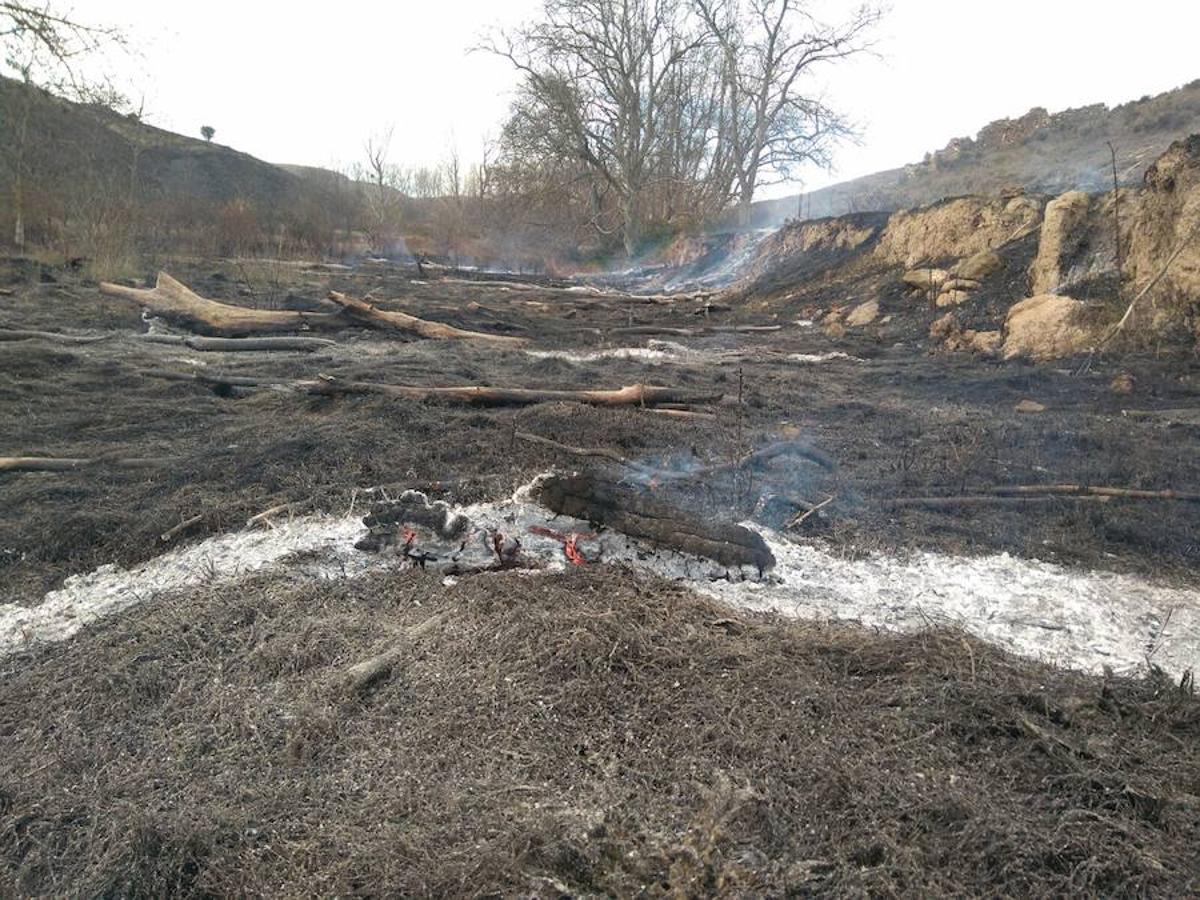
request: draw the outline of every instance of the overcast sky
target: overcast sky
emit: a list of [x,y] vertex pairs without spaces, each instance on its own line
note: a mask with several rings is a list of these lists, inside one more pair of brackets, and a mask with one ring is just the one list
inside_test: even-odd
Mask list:
[[[469,160],[502,122],[515,79],[504,63],[485,54],[468,52],[489,25],[512,25],[535,14],[541,0],[341,0],[335,3],[235,0],[177,3],[172,0],[74,0],[75,16],[122,27],[138,54],[125,76],[135,99],[144,93],[148,121],[193,136],[205,123],[216,128],[216,140],[269,161],[327,166],[358,161],[365,137],[394,123],[393,154],[398,162],[427,163],[440,159],[452,141]],[[1116,103],[1167,90],[1200,77],[1200,3],[1181,0],[1144,0],[1132,5],[1079,0],[892,0],[891,11],[878,31],[877,58],[864,58],[825,69],[812,85],[862,126],[862,145],[842,148],[833,174],[814,169],[805,178],[809,189],[917,160],[955,136],[972,135],[986,122],[1043,105],[1052,111],[1097,102]],[[854,4],[819,0],[832,16]],[[798,186],[771,190],[772,195],[794,192]]]

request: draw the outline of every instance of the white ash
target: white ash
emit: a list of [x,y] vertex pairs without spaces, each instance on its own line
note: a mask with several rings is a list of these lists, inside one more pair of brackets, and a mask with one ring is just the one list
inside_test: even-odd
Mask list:
[[[933,553],[848,559],[827,546],[796,543],[776,532],[746,523],[760,531],[776,558],[776,568],[761,579],[754,572],[727,569],[710,560],[653,547],[609,530],[578,544],[588,562],[622,565],[685,583],[698,592],[737,607],[806,619],[854,621],[870,627],[909,632],[937,624],[957,627],[1014,653],[1081,670],[1132,673],[1151,663],[1176,676],[1200,666],[1200,589],[1163,586],[1135,576],[1077,570],[1002,554],[969,559]],[[159,596],[209,582],[230,583],[253,571],[271,571],[309,578],[353,577],[368,571],[418,564],[401,554],[362,553],[352,548],[368,531],[359,518],[311,516],[294,520],[269,531],[246,531],[210,538],[124,571],[108,565],[90,574],[71,578],[36,607],[0,607],[0,656],[34,643],[69,639],[87,624]],[[414,549],[430,557],[425,564],[451,576],[496,566],[492,534],[520,542],[519,565],[553,572],[570,566],[559,538],[529,533],[532,526],[547,528],[561,535],[593,533],[588,523],[552,514],[529,499],[534,481],[506,500],[454,509],[472,522],[464,539],[449,541],[419,527]]]

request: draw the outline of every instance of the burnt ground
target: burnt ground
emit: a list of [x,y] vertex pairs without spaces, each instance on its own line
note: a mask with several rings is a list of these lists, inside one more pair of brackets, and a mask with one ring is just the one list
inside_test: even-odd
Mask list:
[[[1154,681],[1113,682],[1048,671],[953,635],[898,638],[734,618],[734,636],[703,623],[729,617],[665,584],[599,570],[566,580],[466,582],[450,594],[407,575],[323,588],[262,581],[236,593],[202,592],[124,615],[67,644],[4,661],[0,844],[8,893],[157,894],[336,892],[458,893],[479,891],[661,892],[1185,892],[1196,889],[1196,703]],[[892,506],[894,498],[959,494],[1012,483],[1079,483],[1200,490],[1199,364],[1191,355],[1105,357],[1038,367],[933,351],[926,336],[936,312],[904,294],[891,275],[848,266],[725,312],[434,277],[381,267],[344,270],[265,263],[177,262],[169,270],[204,295],[255,306],[316,308],[328,288],[378,296],[415,315],[530,337],[532,350],[586,350],[646,344],[620,328],[782,324],[778,333],[661,335],[699,352],[662,365],[612,358],[580,363],[467,344],[405,343],[351,329],[318,354],[216,354],[139,342],[140,315],[71,272],[10,265],[0,326],[108,334],[101,343],[0,342],[0,455],[169,457],[161,469],[0,476],[0,603],[33,603],[71,573],[147,559],[177,543],[244,526],[248,517],[285,501],[341,513],[366,486],[423,487],[460,502],[499,497],[550,466],[579,461],[514,439],[518,430],[688,471],[781,439],[800,441],[836,461],[835,472],[791,458],[757,472],[752,483],[717,478],[665,489],[697,513],[787,518],[793,500],[835,499],[803,531],[849,551],[920,548],[967,554],[1001,552],[1190,582],[1200,551],[1200,519],[1195,504],[1120,500],[933,509]],[[609,388],[644,381],[727,396],[702,420],[554,402],[515,410],[404,402],[373,396],[315,398],[284,391],[225,392],[146,376],[144,371],[199,369],[295,379],[320,374],[376,382]],[[377,696],[347,704],[327,692],[326,680],[441,602],[453,605],[459,627],[434,640]],[[875,296],[892,320],[832,338],[794,321]],[[833,350],[858,357],[812,365],[788,356]],[[1131,396],[1109,389],[1121,373],[1135,376]],[[161,534],[198,514],[202,520],[164,543]],[[1046,405],[1043,414],[1014,411],[1024,398]]]

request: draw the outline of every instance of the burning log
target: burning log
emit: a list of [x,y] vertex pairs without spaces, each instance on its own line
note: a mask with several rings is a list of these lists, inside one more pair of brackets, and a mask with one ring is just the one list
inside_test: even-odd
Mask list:
[[338,314],[310,313],[288,310],[265,310],[244,308],[201,297],[165,272],[159,272],[154,289],[141,289],[105,282],[100,283],[101,293],[134,302],[170,323],[201,334],[223,337],[233,337],[257,334],[301,331],[318,328],[335,329],[345,326],[345,320]]
[[356,322],[384,330],[392,330],[415,335],[422,338],[439,340],[460,339],[486,341],[500,345],[517,346],[526,343],[526,339],[509,336],[498,335],[461,329],[442,323],[427,321],[401,312],[381,310],[370,303],[332,290],[327,297],[338,306],[346,317]]
[[653,406],[660,403],[685,404],[715,402],[720,400],[720,395],[690,393],[672,388],[641,384],[629,385],[613,390],[570,390],[481,386],[458,386],[446,387],[399,385],[352,381],[340,381],[327,375],[310,380],[290,380],[196,372],[185,373],[160,370],[143,370],[142,375],[179,381],[193,381],[221,388],[283,387],[309,394],[325,396],[358,395],[378,395],[400,400],[419,401],[436,400],[478,406],[519,406],[550,402],[575,402],[599,406]]
[[535,490],[535,499],[553,512],[597,523],[668,548],[712,559],[725,566],[754,566],[761,572],[774,566],[775,558],[760,535],[740,525],[696,518],[623,484],[601,480],[589,475],[553,476],[542,481]]

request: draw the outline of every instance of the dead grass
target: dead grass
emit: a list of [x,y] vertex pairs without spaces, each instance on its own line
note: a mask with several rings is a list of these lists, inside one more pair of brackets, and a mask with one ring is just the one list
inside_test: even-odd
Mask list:
[[[1035,666],[952,632],[895,637],[739,616],[665,583],[606,568],[551,578],[512,574],[471,578],[448,590],[420,572],[323,586],[259,579],[237,591],[205,590],[139,608],[76,641],[5,662],[0,703],[0,891],[9,896],[47,894],[100,896],[529,895],[759,896],[793,894],[1188,895],[1200,888],[1200,703],[1167,682],[1088,678]],[[345,668],[397,643],[400,632],[436,613],[447,618],[413,645],[389,678],[365,694],[345,692]]]

